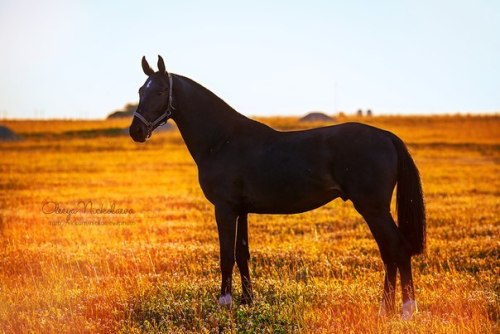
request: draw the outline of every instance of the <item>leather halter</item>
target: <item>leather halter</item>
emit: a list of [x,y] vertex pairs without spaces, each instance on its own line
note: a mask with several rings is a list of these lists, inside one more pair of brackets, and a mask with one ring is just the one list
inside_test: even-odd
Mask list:
[[175,109],[172,104],[172,100],[173,82],[172,77],[170,73],[168,73],[169,83],[169,94],[167,107],[165,111],[157,118],[151,122],[149,121],[142,115],[136,110],[133,115],[143,122],[146,126],[148,130],[147,138],[151,137],[152,131],[158,126],[164,125],[173,114],[173,112]]

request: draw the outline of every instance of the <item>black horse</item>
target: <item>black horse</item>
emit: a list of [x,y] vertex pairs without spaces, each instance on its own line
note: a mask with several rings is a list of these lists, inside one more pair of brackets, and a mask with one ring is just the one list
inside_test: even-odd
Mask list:
[[[242,280],[242,303],[252,303],[252,291],[248,264],[249,256],[247,215],[251,213],[274,214],[293,214],[315,209],[339,197],[350,201],[366,221],[378,245],[385,267],[385,279],[381,310],[385,315],[394,313],[396,276],[399,268],[402,287],[403,305],[403,318],[410,318],[416,309],[411,269],[411,256],[422,253],[425,247],[425,211],[421,183],[418,170],[405,145],[397,136],[387,131],[357,123],[348,123],[302,131],[280,132],[238,113],[217,96],[197,83],[185,77],[167,73],[163,59],[159,56],[158,63],[159,72],[154,72],[143,56],[142,67],[148,78],[139,91],[140,101],[130,128],[130,136],[137,142],[145,142],[151,135],[153,130],[171,118],[175,121],[188,148],[198,167],[200,185],[207,199],[214,205],[220,245],[220,262],[222,278],[220,305],[231,305],[232,269],[237,262]],[[397,183],[397,226],[390,213],[391,198]]]

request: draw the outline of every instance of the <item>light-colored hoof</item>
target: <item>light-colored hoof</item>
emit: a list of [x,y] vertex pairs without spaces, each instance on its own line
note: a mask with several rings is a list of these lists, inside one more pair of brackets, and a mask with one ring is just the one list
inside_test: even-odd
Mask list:
[[404,303],[403,302],[402,313],[402,319],[407,321],[411,319],[414,313],[416,313],[418,310],[416,301],[412,300],[409,300]]
[[230,293],[226,293],[225,295],[220,296],[218,302],[220,306],[229,308],[231,306],[232,300]]

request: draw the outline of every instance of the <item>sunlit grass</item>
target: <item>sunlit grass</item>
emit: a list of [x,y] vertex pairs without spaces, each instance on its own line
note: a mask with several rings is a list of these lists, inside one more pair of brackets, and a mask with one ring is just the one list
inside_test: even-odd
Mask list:
[[[28,121],[6,122],[25,139],[21,141],[0,143],[0,330],[6,332],[124,332],[208,333],[217,331],[286,333],[293,332],[316,333],[491,333],[498,331],[500,259],[499,191],[500,187],[500,117],[444,117],[378,117],[357,119],[391,130],[407,141],[422,174],[428,211],[428,248],[426,257],[413,258],[419,312],[411,322],[403,322],[397,317],[387,319],[377,316],[382,289],[383,269],[376,245],[365,223],[348,202],[337,200],[315,211],[298,215],[250,215],[251,268],[256,298],[253,307],[235,306],[229,311],[217,308],[219,282],[218,243],[212,206],[205,200],[197,182],[197,171],[177,131],[156,135],[145,145],[134,144],[126,135],[101,132],[106,129],[127,127],[127,121]],[[68,222],[65,214],[45,214],[42,210],[43,201],[57,202],[64,208],[75,208],[82,201],[98,206],[133,209],[134,214],[74,214]],[[291,118],[262,120],[283,129],[304,128],[302,124]],[[240,296],[239,275],[234,275],[235,298]],[[95,131],[96,137],[82,135],[83,131]]]

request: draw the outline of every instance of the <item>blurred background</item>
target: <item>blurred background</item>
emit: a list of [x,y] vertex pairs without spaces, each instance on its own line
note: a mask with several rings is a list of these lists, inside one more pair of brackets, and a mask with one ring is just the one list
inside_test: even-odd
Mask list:
[[229,1],[65,1],[1,0],[0,9],[0,118],[27,118],[102,119],[115,110],[126,110],[126,104],[138,102],[137,88],[146,80],[139,63],[143,54],[155,65],[158,53],[163,56],[170,71],[190,77],[213,91],[240,112],[249,116],[303,115],[311,111],[320,111],[329,115],[371,110],[377,115],[392,114],[493,113],[500,111],[500,65],[500,2],[491,0],[469,1],[264,1],[241,2]]

